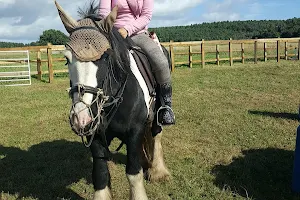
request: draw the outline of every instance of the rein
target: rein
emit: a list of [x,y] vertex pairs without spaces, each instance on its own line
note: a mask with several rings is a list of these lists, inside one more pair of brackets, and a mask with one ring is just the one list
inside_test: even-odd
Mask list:
[[[106,108],[112,106],[112,107],[108,113],[103,118],[104,122],[103,120],[101,124],[99,124],[100,128],[99,127],[100,133],[104,142],[105,147],[110,153],[110,150],[109,150],[106,137],[105,132],[110,123],[117,111],[119,107],[119,106],[123,101],[123,95],[126,84],[127,83],[128,75],[127,75],[122,87],[119,90],[116,96],[117,97],[111,97],[114,99],[110,102],[108,102],[103,105],[103,108]],[[119,146],[116,151],[117,151],[121,148],[124,143],[122,142]],[[90,144],[93,138],[91,138],[88,144],[89,144],[90,147]],[[86,147],[86,143],[84,143]],[[107,123],[104,123],[105,122]]]

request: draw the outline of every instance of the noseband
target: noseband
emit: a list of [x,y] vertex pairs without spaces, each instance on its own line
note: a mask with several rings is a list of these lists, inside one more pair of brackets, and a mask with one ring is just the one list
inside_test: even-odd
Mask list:
[[[73,87],[72,87],[70,91],[69,92],[70,97],[71,97],[75,94],[73,93],[78,93],[79,97],[79,101],[73,102],[70,112],[69,119],[72,130],[79,136],[83,137],[84,136],[89,136],[94,134],[97,128],[102,121],[103,123],[103,119],[101,115],[105,102],[108,101],[109,97],[104,95],[104,93],[102,89],[98,88],[94,88],[89,86],[81,85],[77,85]],[[79,128],[79,129],[75,127],[74,120],[72,120],[72,117],[79,119],[78,114],[84,110],[87,109],[90,117],[91,117],[91,122],[88,124],[83,128]],[[85,93],[89,93],[96,97],[92,100],[91,104],[87,104],[83,101],[83,97]],[[84,104],[85,104],[86,108],[77,112],[75,112],[75,105],[80,102]],[[94,114],[91,107],[95,104],[96,104],[97,110],[98,112]]]

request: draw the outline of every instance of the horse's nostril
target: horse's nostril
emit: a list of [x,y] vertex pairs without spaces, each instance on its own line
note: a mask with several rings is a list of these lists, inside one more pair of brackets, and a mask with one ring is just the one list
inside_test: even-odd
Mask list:
[[86,117],[82,118],[79,124],[80,128],[82,128],[82,129],[92,121],[91,117],[89,116],[84,116]]

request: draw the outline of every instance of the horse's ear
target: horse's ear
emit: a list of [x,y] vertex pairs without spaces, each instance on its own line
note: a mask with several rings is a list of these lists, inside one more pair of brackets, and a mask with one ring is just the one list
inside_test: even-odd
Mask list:
[[105,32],[108,33],[112,30],[114,24],[117,17],[118,10],[118,6],[115,6],[110,13],[106,18],[100,21],[100,25]]
[[55,0],[55,4],[57,9],[62,22],[63,23],[65,27],[69,34],[70,33],[75,29],[75,28],[78,24],[76,20],[75,20],[66,13],[63,9],[57,2],[56,0]]

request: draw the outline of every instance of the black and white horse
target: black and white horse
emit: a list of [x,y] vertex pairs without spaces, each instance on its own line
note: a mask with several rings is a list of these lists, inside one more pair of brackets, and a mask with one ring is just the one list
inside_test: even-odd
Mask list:
[[[65,56],[67,60],[71,85],[70,95],[72,99],[72,105],[70,113],[70,123],[74,131],[81,136],[86,136],[89,144],[93,159],[93,167],[92,178],[95,191],[94,199],[100,200],[112,199],[112,195],[110,189],[110,176],[107,163],[109,155],[109,151],[108,147],[113,138],[118,138],[127,146],[127,156],[126,173],[130,187],[130,200],[145,200],[147,197],[143,182],[145,173],[147,178],[152,181],[169,179],[170,174],[164,163],[161,142],[162,133],[155,133],[151,132],[151,128],[152,122],[148,120],[151,113],[151,100],[153,100],[149,94],[146,84],[138,70],[133,57],[128,49],[128,43],[124,40],[113,26],[117,12],[116,8],[104,19],[98,19],[92,15],[89,15],[84,18],[77,21],[65,13],[61,6],[55,1],[61,19],[66,29],[70,34],[70,41],[66,46]],[[94,9],[92,7],[88,13]]]

